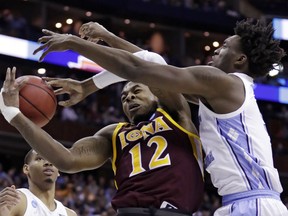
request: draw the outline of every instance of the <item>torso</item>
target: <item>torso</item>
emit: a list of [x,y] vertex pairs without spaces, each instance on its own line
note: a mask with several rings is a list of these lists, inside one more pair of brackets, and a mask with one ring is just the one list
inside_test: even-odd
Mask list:
[[27,206],[24,216],[67,216],[67,212],[66,209],[60,201],[55,200],[56,205],[56,209],[52,211],[50,211],[44,203],[32,193],[27,189],[23,188],[19,189],[16,189],[22,192],[26,197],[27,202]]
[[204,183],[203,184],[202,159],[201,144],[198,136],[187,131],[178,124],[163,110],[158,108],[154,115],[146,122],[142,122],[137,125],[123,124],[120,123],[114,132],[113,137],[113,167],[115,175],[115,180],[118,190],[112,202],[113,208],[130,207],[148,207],[161,208],[167,203],[183,211],[192,212],[197,210],[202,200]]
[[220,195],[225,195],[233,193],[259,189],[266,189],[281,192],[282,190],[277,170],[273,166],[272,152],[270,139],[264,122],[255,99],[253,88],[253,79],[244,74],[235,73],[231,76],[238,76],[244,84],[245,90],[245,99],[241,107],[235,111],[225,114],[216,114],[207,107],[200,101],[199,107],[200,135],[204,150],[206,154],[205,163],[206,170],[211,174],[211,178],[213,185],[217,188]]

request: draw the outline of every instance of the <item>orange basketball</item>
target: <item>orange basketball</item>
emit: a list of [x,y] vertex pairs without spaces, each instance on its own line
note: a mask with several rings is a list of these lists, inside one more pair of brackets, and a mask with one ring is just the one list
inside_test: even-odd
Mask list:
[[56,111],[57,105],[57,100],[52,88],[45,83],[40,77],[34,76],[21,76],[16,79],[16,81],[23,78],[28,77],[28,81],[20,91],[19,94],[19,108],[23,114],[38,126],[42,127],[48,123],[53,117]]

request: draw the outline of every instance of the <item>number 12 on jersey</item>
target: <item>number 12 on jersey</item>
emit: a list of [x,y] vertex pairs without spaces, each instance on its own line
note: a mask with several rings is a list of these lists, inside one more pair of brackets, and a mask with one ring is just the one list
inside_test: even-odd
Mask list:
[[[162,156],[163,152],[164,152],[168,145],[168,144],[165,138],[161,136],[156,136],[152,138],[151,138],[147,144],[148,147],[151,147],[153,144],[156,145],[156,149],[153,154],[152,158],[150,160],[149,164],[149,168],[150,170],[165,166],[171,165],[171,162],[169,153],[168,153],[164,156]],[[132,160],[132,171],[129,176],[130,177],[141,173],[147,171],[143,168],[142,163],[141,147],[140,143],[138,143],[128,152],[131,154]]]

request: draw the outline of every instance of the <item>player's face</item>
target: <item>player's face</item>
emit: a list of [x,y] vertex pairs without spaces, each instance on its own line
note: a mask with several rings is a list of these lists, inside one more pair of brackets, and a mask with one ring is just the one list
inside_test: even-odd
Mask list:
[[149,115],[153,112],[154,112],[157,107],[157,98],[150,90],[147,86],[139,83],[128,82],[124,87],[121,94],[121,99],[123,110],[126,115],[128,118],[132,123],[136,123],[140,121],[144,121],[149,120],[150,116]]
[[24,165],[24,171],[27,175],[31,182],[35,184],[41,189],[46,190],[51,188],[54,184],[59,174],[58,169],[40,155],[33,151],[33,154],[29,163],[29,164]]
[[243,54],[240,47],[240,38],[238,35],[236,35],[229,37],[224,41],[223,45],[214,51],[214,55],[212,57],[212,61],[207,64],[218,68],[222,70],[227,73],[229,73],[236,72],[235,63],[240,57],[240,55],[244,55]]

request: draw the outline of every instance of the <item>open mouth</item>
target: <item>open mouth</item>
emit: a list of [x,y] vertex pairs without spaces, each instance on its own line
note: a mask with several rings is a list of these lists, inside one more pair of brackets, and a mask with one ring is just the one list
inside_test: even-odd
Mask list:
[[139,104],[132,104],[130,105],[129,106],[129,111],[133,111],[137,110],[140,106]]

